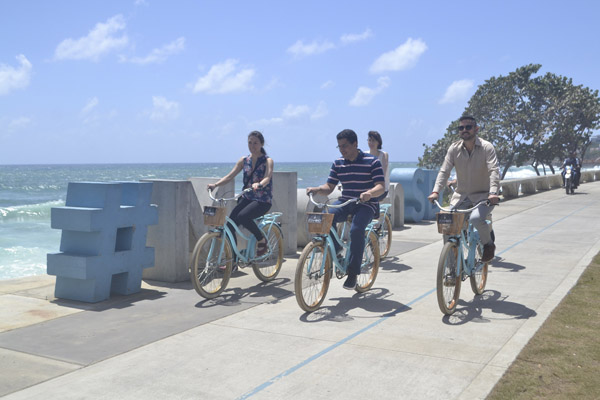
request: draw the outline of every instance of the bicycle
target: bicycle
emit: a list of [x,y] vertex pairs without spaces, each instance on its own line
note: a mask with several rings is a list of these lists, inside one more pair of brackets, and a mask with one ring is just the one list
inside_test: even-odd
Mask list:
[[454,313],[458,302],[462,281],[470,278],[471,288],[476,295],[481,295],[486,287],[489,262],[482,262],[483,246],[479,239],[479,234],[470,222],[467,215],[483,203],[489,204],[489,200],[484,200],[469,209],[450,209],[442,207],[437,200],[433,200],[442,212],[437,214],[438,232],[448,236],[439,258],[436,283],[438,304],[441,311],[446,315],[450,315]]
[[[373,231],[377,234],[381,259],[385,258],[389,253],[392,241],[392,226],[389,209],[391,208],[391,204],[379,204],[380,211],[378,219],[373,221],[374,228]],[[349,232],[351,224],[351,217],[350,217],[337,227],[337,233],[342,240],[347,241],[349,236]]]
[[[350,241],[344,242],[340,239],[336,229],[332,225],[334,214],[324,213],[307,213],[309,232],[315,234],[313,238],[304,248],[297,263],[294,286],[296,299],[299,305],[304,311],[311,312],[317,310],[324,300],[334,271],[337,278],[341,279],[346,275],[350,257]],[[368,291],[374,284],[379,268],[380,259],[378,245],[378,238],[371,222],[365,231],[365,245],[358,282],[355,290],[360,293]],[[351,199],[339,205],[333,205],[315,202],[311,193],[310,201],[321,209],[340,208],[352,203],[356,203],[360,199]],[[342,245],[339,259],[336,252],[333,239]]]
[[[276,212],[263,215],[255,220],[267,240],[268,244],[266,253],[260,256],[256,255],[256,238],[251,234],[247,236],[243,234],[237,224],[226,215],[225,202],[238,199],[243,193],[253,190],[247,189],[233,197],[216,199],[209,190],[210,198],[219,203],[218,207],[206,206],[203,211],[205,224],[212,227],[197,242],[192,253],[190,268],[190,275],[193,286],[199,295],[208,299],[215,298],[227,287],[234,265],[243,267],[251,265],[254,273],[261,281],[266,282],[272,281],[279,273],[283,262],[283,249],[282,234],[279,219],[283,213]],[[229,228],[228,223],[233,227],[237,237],[247,240],[247,248],[239,250],[233,233]]]

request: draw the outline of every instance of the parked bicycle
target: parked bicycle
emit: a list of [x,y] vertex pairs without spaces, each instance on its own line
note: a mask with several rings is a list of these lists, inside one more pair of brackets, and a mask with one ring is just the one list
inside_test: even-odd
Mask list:
[[[283,250],[282,233],[279,220],[282,214],[277,212],[267,214],[255,220],[267,239],[268,246],[265,254],[258,256],[256,252],[256,238],[251,234],[247,236],[243,234],[237,224],[226,215],[225,204],[229,201],[236,200],[244,193],[253,189],[247,189],[233,197],[216,199],[209,190],[209,197],[220,204],[216,207],[203,207],[204,223],[212,227],[197,241],[192,254],[190,268],[191,280],[195,290],[203,297],[209,299],[217,297],[227,286],[234,266],[245,267],[251,265],[255,275],[264,283],[272,280],[279,274],[283,260]],[[239,249],[233,233],[237,233],[238,240],[243,239],[247,241],[246,249]],[[228,223],[233,227],[235,232],[229,229]]]
[[448,236],[439,258],[436,283],[438,304],[441,311],[446,315],[450,315],[455,312],[459,297],[462,281],[469,278],[473,292],[477,295],[482,294],[487,283],[488,267],[489,262],[482,262],[483,246],[479,239],[479,235],[469,220],[469,214],[481,204],[489,201],[485,199],[469,209],[452,209],[442,207],[435,199],[435,203],[442,211],[437,216],[438,232]]
[[[392,204],[379,204],[380,209],[379,218],[372,221],[373,227],[373,231],[377,234],[381,259],[385,258],[389,253],[392,241],[392,225],[389,210]],[[337,228],[337,232],[340,238],[345,241],[348,241],[352,219],[351,215],[344,223],[340,223]]]
[[[330,280],[334,273],[338,279],[342,279],[346,274],[350,258],[350,240],[345,242],[341,240],[335,228],[332,224],[334,215],[326,212],[330,208],[340,208],[360,200],[351,199],[342,204],[336,205],[315,202],[311,192],[310,201],[318,207],[325,210],[325,213],[307,213],[307,220],[309,232],[315,234],[313,238],[304,248],[298,261],[295,274],[295,293],[298,304],[304,311],[311,312],[317,310],[324,300],[329,286]],[[365,245],[358,282],[355,290],[360,293],[368,291],[374,284],[379,268],[380,260],[377,235],[371,222],[365,231]],[[337,254],[333,240],[337,241],[341,246],[341,251]]]

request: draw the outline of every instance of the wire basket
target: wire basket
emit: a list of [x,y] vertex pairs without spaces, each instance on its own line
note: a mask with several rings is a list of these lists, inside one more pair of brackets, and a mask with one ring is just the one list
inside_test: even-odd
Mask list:
[[308,231],[312,234],[328,234],[332,225],[334,214],[326,213],[307,213],[307,217]]
[[436,214],[437,218],[438,233],[449,235],[459,235],[462,229],[465,219],[465,214],[453,212],[454,213],[444,212],[440,212]]
[[203,211],[204,219],[204,224],[211,226],[224,226],[226,219],[226,207],[219,207],[205,206]]

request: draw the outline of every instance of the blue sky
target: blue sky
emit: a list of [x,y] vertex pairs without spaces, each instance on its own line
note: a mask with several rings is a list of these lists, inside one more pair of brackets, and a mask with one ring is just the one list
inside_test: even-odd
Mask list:
[[459,116],[477,87],[491,76],[504,75],[528,63],[542,63],[541,73],[551,72],[573,78],[574,83],[600,90],[600,23],[600,1],[298,1],[165,1],[151,0],[91,1],[0,1],[0,164],[137,163],[174,162],[230,162],[247,153],[246,135],[257,128],[266,136],[266,149],[275,161],[330,161],[337,156],[335,135],[346,127],[357,131],[360,147],[365,148],[368,130],[379,130],[392,161],[415,161],[423,152],[422,143],[432,144],[442,137],[449,123]]

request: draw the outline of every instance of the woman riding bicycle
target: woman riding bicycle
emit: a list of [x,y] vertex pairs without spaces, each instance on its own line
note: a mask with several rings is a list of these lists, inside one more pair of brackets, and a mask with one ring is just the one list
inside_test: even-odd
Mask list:
[[382,150],[382,139],[380,134],[376,131],[368,131],[368,138],[369,154],[373,155],[379,159],[381,163],[384,174],[385,182],[385,191],[382,195],[378,196],[378,200],[381,201],[387,197],[389,191],[390,181],[389,158],[388,153]]
[[[257,257],[265,254],[267,250],[267,242],[262,232],[254,221],[254,219],[265,215],[272,205],[272,177],[274,162],[266,153],[264,149],[264,136],[258,131],[252,131],[248,136],[248,146],[250,154],[240,158],[233,169],[224,177],[215,183],[207,185],[207,189],[211,190],[232,180],[243,170],[243,189],[251,188],[253,190],[243,194],[239,199],[238,203],[229,216],[236,224],[244,226],[254,235],[257,241]],[[235,234],[235,229],[229,224],[229,229]]]

